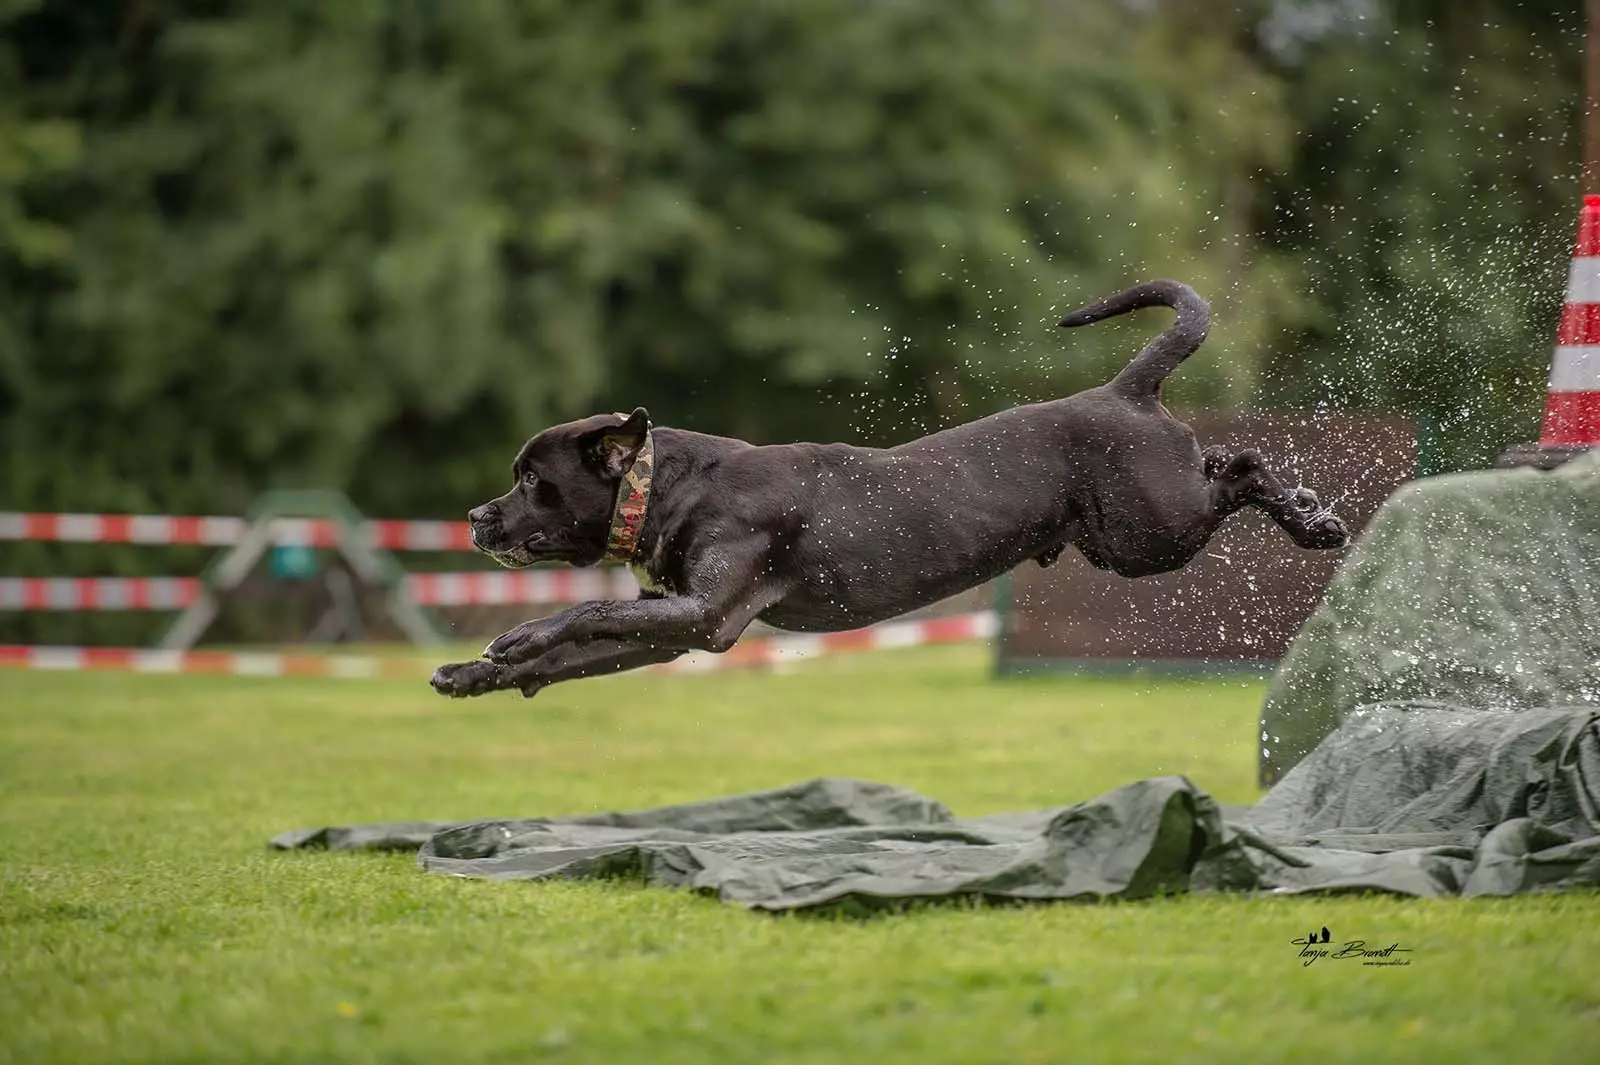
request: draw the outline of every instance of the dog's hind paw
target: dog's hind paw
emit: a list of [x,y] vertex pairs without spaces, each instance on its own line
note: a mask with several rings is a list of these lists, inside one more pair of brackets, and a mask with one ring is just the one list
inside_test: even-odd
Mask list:
[[1206,447],[1202,453],[1202,467],[1204,477],[1209,481],[1218,479],[1224,474],[1233,458],[1231,450],[1217,445]]
[[1315,493],[1309,489],[1303,487],[1296,490],[1289,506],[1295,520],[1295,528],[1290,530],[1298,545],[1308,549],[1338,549],[1347,545],[1351,538],[1347,525],[1330,510],[1323,507]]
[[442,695],[457,698],[479,695],[498,690],[502,667],[490,662],[480,661],[441,665],[433,674],[430,683],[434,690]]

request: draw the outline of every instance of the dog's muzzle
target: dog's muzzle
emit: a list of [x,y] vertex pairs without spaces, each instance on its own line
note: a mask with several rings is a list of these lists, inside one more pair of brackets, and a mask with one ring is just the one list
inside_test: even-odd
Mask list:
[[498,524],[499,513],[492,503],[469,512],[469,527],[473,547],[490,557],[503,567],[517,569],[528,567],[535,562],[534,550],[545,538],[544,533],[537,533],[520,543],[508,548],[491,547],[485,542],[492,538],[485,535],[485,525]]
[[476,549],[492,558],[501,566],[514,569],[526,568],[536,561],[534,552],[538,545],[545,540],[544,534],[538,534],[508,549],[498,549],[487,547],[481,542],[477,528],[473,527],[472,536],[473,544]]
[[504,567],[514,569],[526,568],[535,562],[532,547],[544,538],[541,535],[505,551],[496,551],[481,547],[478,549]]

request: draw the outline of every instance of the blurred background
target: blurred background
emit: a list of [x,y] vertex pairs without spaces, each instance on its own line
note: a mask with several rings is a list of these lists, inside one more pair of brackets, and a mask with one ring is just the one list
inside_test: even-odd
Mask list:
[[[0,0],[0,510],[236,515],[269,488],[338,488],[369,517],[453,519],[506,488],[515,445],[548,423],[643,404],[659,423],[770,442],[801,438],[882,444],[1100,382],[1163,322],[1150,315],[1065,334],[1053,319],[1077,305],[1154,275],[1188,280],[1214,303],[1212,339],[1171,385],[1177,410],[1376,412],[1414,420],[1421,473],[1486,466],[1510,443],[1536,438],[1579,194],[1584,26],[1580,0],[787,0],[568,0]],[[210,550],[7,542],[5,575],[196,572]],[[0,614],[0,638],[16,641],[146,640],[142,615]]]

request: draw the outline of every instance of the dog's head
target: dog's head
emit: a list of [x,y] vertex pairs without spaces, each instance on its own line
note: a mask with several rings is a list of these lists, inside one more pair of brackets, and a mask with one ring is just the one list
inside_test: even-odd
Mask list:
[[507,493],[468,512],[474,546],[508,568],[522,568],[541,561],[561,561],[585,567],[601,561],[607,544],[619,482],[631,467],[650,430],[649,414],[641,406],[628,415],[597,415],[544,430],[525,443],[513,464],[514,485]]

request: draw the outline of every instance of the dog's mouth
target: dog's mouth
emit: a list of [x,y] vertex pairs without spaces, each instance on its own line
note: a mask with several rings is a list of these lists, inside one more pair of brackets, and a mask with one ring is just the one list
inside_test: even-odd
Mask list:
[[520,569],[533,565],[537,560],[538,548],[548,539],[544,533],[536,533],[521,543],[505,551],[499,551],[480,548],[500,565],[505,568]]

